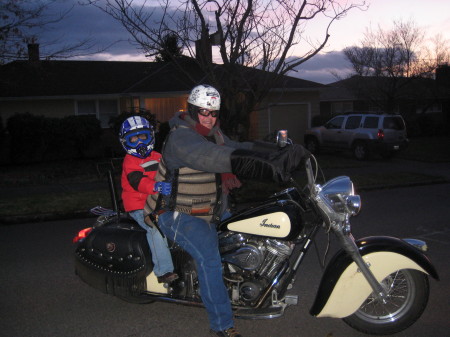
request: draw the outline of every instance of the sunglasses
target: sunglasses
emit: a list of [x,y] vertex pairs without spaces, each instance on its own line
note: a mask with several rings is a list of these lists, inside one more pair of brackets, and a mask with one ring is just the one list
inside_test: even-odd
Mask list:
[[210,115],[210,116],[214,118],[218,117],[219,113],[219,111],[217,110],[199,109],[198,108],[198,113],[203,116],[206,117]]

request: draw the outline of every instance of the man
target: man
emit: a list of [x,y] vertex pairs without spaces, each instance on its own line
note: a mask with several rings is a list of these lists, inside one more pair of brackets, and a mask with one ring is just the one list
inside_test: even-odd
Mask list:
[[166,180],[171,182],[173,187],[170,196],[148,196],[144,214],[149,214],[155,211],[159,213],[158,224],[163,233],[178,244],[191,255],[196,262],[202,300],[207,310],[212,335],[224,337],[242,337],[234,327],[232,310],[227,290],[223,282],[221,259],[218,248],[217,232],[215,224],[229,212],[227,198],[228,190],[241,185],[236,176],[247,178],[273,179],[277,181],[285,181],[289,179],[291,171],[297,167],[306,153],[302,147],[294,146],[289,149],[280,150],[270,146],[259,153],[258,148],[265,148],[254,143],[233,141],[223,134],[219,124],[220,96],[216,89],[208,85],[199,85],[192,90],[188,98],[188,112],[179,112],[170,121],[171,131],[163,148],[163,158],[156,179],[158,181]]

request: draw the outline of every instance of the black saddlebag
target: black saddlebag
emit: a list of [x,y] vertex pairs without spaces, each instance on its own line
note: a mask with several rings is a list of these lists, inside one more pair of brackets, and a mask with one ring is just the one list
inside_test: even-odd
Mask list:
[[82,280],[91,286],[105,293],[120,297],[127,300],[136,301],[141,293],[146,289],[146,276],[150,273],[153,268],[145,231],[139,227],[125,224],[118,224],[113,226],[106,226],[94,228],[90,234],[77,246],[75,253],[75,272]]

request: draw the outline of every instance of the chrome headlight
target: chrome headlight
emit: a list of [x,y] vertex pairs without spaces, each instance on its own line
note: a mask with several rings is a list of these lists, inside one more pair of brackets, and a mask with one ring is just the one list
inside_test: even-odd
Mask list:
[[354,195],[354,187],[352,182],[348,176],[340,176],[328,181],[325,185],[321,187],[317,197],[330,209],[339,215],[346,215],[344,214],[356,215],[360,211],[361,205],[360,195]]

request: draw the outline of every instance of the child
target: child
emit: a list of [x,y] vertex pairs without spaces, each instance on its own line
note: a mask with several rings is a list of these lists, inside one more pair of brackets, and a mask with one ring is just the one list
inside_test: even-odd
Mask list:
[[177,279],[178,275],[172,271],[174,269],[171,256],[166,239],[163,238],[157,228],[148,226],[144,221],[144,216],[143,211],[147,196],[158,192],[165,196],[171,193],[171,184],[164,182],[155,182],[155,177],[161,156],[161,154],[153,150],[155,140],[153,128],[145,118],[138,116],[133,116],[128,118],[122,123],[119,135],[121,144],[127,153],[124,159],[123,164],[121,181],[122,189],[122,198],[125,210],[141,227],[147,231],[146,235],[151,252],[154,268],[154,272],[157,277],[159,283],[169,283]]

